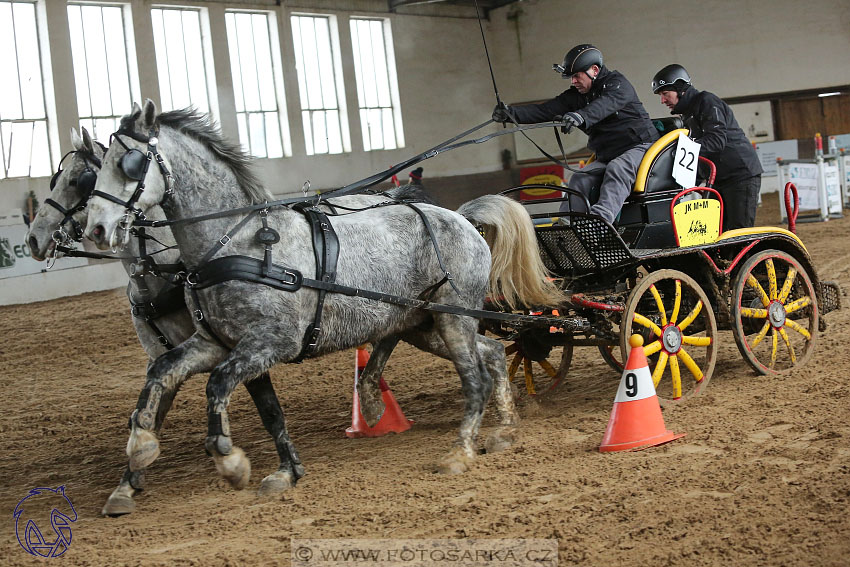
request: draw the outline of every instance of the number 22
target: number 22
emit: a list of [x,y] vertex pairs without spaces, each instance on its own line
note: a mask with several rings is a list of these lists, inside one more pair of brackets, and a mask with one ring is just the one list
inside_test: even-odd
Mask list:
[[[682,151],[682,155],[678,164],[683,167],[689,171],[694,171],[692,166],[695,160],[695,154],[689,151],[685,148],[678,148]],[[690,157],[690,160],[687,165],[683,164],[686,157]]]

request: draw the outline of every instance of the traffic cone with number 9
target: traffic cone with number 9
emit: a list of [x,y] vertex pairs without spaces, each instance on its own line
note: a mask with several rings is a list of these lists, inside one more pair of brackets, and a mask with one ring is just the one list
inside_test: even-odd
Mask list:
[[663,444],[684,436],[686,434],[676,434],[666,429],[643,347],[643,338],[639,335],[632,335],[629,340],[631,350],[625,367],[605,434],[600,447],[600,452],[611,452],[643,448]]

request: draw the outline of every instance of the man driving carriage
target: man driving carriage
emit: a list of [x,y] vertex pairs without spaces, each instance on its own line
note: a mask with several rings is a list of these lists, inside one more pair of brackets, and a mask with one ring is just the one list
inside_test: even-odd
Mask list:
[[[502,104],[495,108],[492,117],[496,122],[534,123],[555,120],[564,120],[568,132],[573,127],[577,127],[588,135],[588,147],[596,153],[596,159],[571,177],[568,185],[588,197],[592,212],[612,223],[631,191],[641,161],[646,151],[659,136],[632,85],[620,72],[604,67],[602,52],[591,44],[580,44],[566,53],[563,63],[553,65],[553,69],[571,82],[573,86],[556,97],[543,103],[508,107]],[[571,210],[582,210],[584,206],[573,202]],[[569,209],[570,203],[564,202],[562,210]]]
[[713,162],[717,169],[715,188],[721,195],[724,206],[722,231],[754,226],[763,169],[755,150],[738,124],[730,107],[713,93],[698,90],[692,86],[690,77],[685,68],[677,64],[671,64],[660,70],[652,80],[653,93],[660,95],[662,103],[671,109],[671,114],[681,114],[692,138],[701,144],[701,154]]

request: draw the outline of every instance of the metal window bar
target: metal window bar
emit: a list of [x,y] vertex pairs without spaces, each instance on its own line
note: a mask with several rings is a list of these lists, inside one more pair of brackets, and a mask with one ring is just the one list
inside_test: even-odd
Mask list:
[[[201,69],[203,81],[203,88],[201,92],[197,92],[198,88],[193,82],[187,46],[188,41],[186,35],[187,18],[192,17],[197,18],[191,23],[200,26],[200,11],[192,9],[162,7],[152,8],[152,16],[155,26],[159,25],[161,31],[162,41],[161,49],[157,53],[157,57],[163,60],[165,67],[165,73],[168,83],[166,92],[162,92],[163,100],[163,106],[166,107],[165,95],[169,97],[168,109],[176,108],[179,104],[175,99],[175,84],[182,82],[177,69],[182,61],[183,75],[190,104],[202,111],[209,111],[209,97],[205,67],[205,56],[202,45],[198,46],[198,51],[202,59],[197,68]],[[179,38],[174,37],[169,34],[167,20],[169,14],[176,15],[179,19]],[[164,85],[160,84],[161,91],[165,91]]]
[[[241,70],[244,50],[252,49],[255,75],[259,81],[260,74],[258,50],[262,47],[257,44],[257,27],[261,23],[269,27],[268,15],[260,13],[238,13],[230,12],[229,16],[231,23],[233,37],[229,38],[234,42],[236,61],[231,60],[231,65],[234,69],[234,81],[238,81],[238,87],[242,95],[242,109],[237,109],[237,120],[244,131],[243,145],[247,147],[248,152],[259,157],[269,157],[269,146],[280,147],[280,155],[283,156],[283,142],[279,124],[279,108],[277,100],[278,95],[276,85],[272,84],[273,92],[273,104],[271,109],[264,109],[262,91],[258,81],[251,86],[256,92],[256,96],[259,106],[258,110],[252,110],[248,108],[246,92],[248,86]],[[240,36],[236,18],[243,15],[248,18],[251,37],[250,46],[243,45],[246,38]],[[271,52],[273,48],[271,29],[264,32],[268,39],[267,45],[269,60],[273,60]],[[275,140],[271,140],[272,134],[268,127],[271,116],[278,125],[274,132]],[[262,151],[255,142],[258,136],[262,139],[263,144]]]
[[[398,140],[393,115],[394,107],[392,103],[391,93],[387,93],[389,104],[382,104],[378,85],[384,84],[388,90],[391,88],[386,49],[386,39],[382,20],[352,19],[353,38],[356,42],[360,61],[359,78],[362,84],[359,89],[360,99],[361,120],[364,142],[367,151],[378,149],[387,149],[387,131],[389,127],[393,140],[392,146],[398,148]],[[371,54],[372,82],[376,90],[375,95],[376,105],[369,104],[369,97],[366,91],[366,59]],[[376,40],[380,40],[382,48],[379,53],[374,48]],[[366,26],[361,26],[359,22],[364,22]],[[370,45],[365,45],[364,41]]]
[[[123,28],[124,20],[123,8],[119,5],[99,5],[68,3],[69,12],[72,8],[79,9],[81,38],[90,38],[82,43],[83,57],[85,64],[82,74],[86,82],[88,89],[89,115],[78,116],[82,125],[83,120],[90,120],[92,125],[92,135],[98,140],[96,121],[110,119],[116,123],[122,115],[117,113],[114,104],[114,95],[113,83],[116,79],[117,71],[113,70],[108,55],[108,48],[105,35],[106,23],[104,16],[105,9],[118,9],[121,18],[122,26],[120,30],[121,42],[121,54],[127,66],[127,72],[121,79],[126,80],[128,94],[132,92],[129,73],[131,68],[126,45],[127,38]],[[106,73],[106,88],[109,94],[108,99],[108,109],[110,114],[96,114],[92,94],[93,89],[88,52],[88,48],[92,43],[91,36],[98,36],[103,39],[102,46],[104,57]],[[83,14],[83,9],[98,10],[100,17],[100,30],[94,30],[87,28]]]
[[[301,101],[303,121],[305,128],[305,136],[309,154],[339,153],[344,151],[344,142],[342,138],[341,111],[338,98],[329,18],[318,16],[292,16],[298,28],[301,43],[297,47],[302,69],[299,79],[305,93]],[[307,76],[307,65],[312,65],[317,71],[318,85],[313,84]],[[322,67],[320,47],[324,47],[329,55],[330,68]],[[332,129],[338,135],[340,147],[333,149],[329,133]],[[319,25],[328,38],[327,44],[319,45]],[[313,56],[308,63],[305,53],[308,42],[315,48],[310,51]],[[318,100],[314,105],[313,99]],[[316,85],[319,90],[316,94]]]

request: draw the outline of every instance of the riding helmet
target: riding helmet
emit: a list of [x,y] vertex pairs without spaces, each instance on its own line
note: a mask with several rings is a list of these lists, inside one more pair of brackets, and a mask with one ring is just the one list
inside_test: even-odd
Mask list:
[[652,84],[653,94],[657,94],[661,91],[666,90],[675,90],[680,94],[686,90],[691,84],[691,79],[687,71],[683,66],[676,64],[669,64],[662,69],[653,77]]
[[552,68],[561,73],[564,78],[568,78],[577,72],[586,71],[593,65],[603,66],[603,57],[601,51],[591,44],[581,44],[574,47],[566,53],[562,66],[555,64]]

